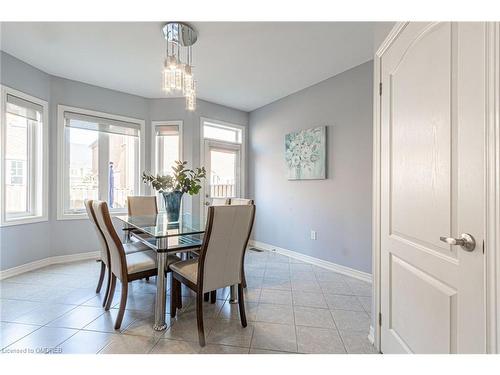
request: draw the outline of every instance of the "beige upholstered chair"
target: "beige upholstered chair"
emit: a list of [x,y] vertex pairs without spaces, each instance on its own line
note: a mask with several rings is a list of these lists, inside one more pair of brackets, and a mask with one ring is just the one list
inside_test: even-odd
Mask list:
[[205,340],[203,320],[203,294],[221,288],[238,284],[238,298],[241,323],[243,327],[247,326],[244,304],[242,281],[242,264],[255,216],[255,206],[250,204],[245,206],[209,206],[208,211],[208,218],[203,242],[199,258],[178,262],[171,265],[173,279],[171,301],[171,316],[175,317],[182,283],[196,292],[196,305],[199,342],[201,346],[205,346]]
[[158,211],[157,206],[157,198],[154,196],[127,196],[128,206],[128,215],[141,216],[156,215]]
[[[128,216],[145,216],[156,215],[158,212],[157,204],[157,200],[155,196],[128,196],[127,198]],[[131,239],[130,232],[139,233],[141,232],[137,230],[132,228],[126,228],[126,240],[128,243]]]
[[254,201],[252,199],[238,198],[231,198],[229,204],[232,205],[250,205],[254,204]]
[[[239,198],[231,198],[229,204],[232,205],[253,205],[254,203],[255,202],[251,199]],[[243,279],[242,284],[245,289],[247,287],[246,278],[244,270],[244,261],[242,266],[243,268]]]
[[[110,263],[109,250],[103,233],[98,225],[93,207],[93,200],[85,200],[84,203],[90,221],[95,230],[99,242],[100,254],[101,270],[98,283],[96,290],[96,294],[100,292],[107,267],[108,271],[107,285],[103,302],[103,308],[106,304],[109,293],[111,278]],[[129,254],[150,249],[148,247],[140,243],[132,243],[128,244],[124,244],[124,249],[125,253]]]
[[230,198],[212,198],[212,200],[211,205],[214,206],[229,205],[230,203]]
[[[121,283],[121,298],[119,310],[115,324],[115,329],[119,329],[122,321],[126,305],[128,292],[128,283],[135,280],[143,278],[157,275],[156,253],[152,250],[141,251],[127,254],[125,250],[125,246],[130,244],[122,244],[118,235],[114,229],[106,202],[98,201],[94,201],[92,205],[95,215],[97,223],[105,239],[107,246],[109,255],[111,275],[111,283],[108,297],[105,309],[109,310],[112,302],[116,284],[117,277]],[[176,255],[169,255],[167,262],[175,262],[180,260]]]
[[[217,198],[212,198],[211,206],[218,206],[229,205],[230,203],[230,198],[219,198],[215,197]],[[205,293],[204,295],[204,299],[205,301],[209,301],[209,297],[212,304],[216,302],[216,290],[215,290],[210,293]],[[197,254],[195,255],[199,255],[199,251],[197,251],[193,253]]]

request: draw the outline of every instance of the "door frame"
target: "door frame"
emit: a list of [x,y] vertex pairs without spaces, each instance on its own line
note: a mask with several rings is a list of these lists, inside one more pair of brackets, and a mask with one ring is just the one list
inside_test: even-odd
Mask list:
[[[485,284],[486,346],[487,353],[500,353],[500,22],[488,22],[486,28],[486,98],[485,165],[485,242],[484,247],[485,255]],[[373,178],[372,237],[372,261],[373,293],[370,337],[378,351],[381,349],[381,327],[380,323],[381,301],[381,179],[381,98],[380,92],[381,72],[381,59],[383,55],[410,22],[399,22],[393,28],[378,49],[374,57],[373,116]]]
[[[205,166],[205,146],[204,129],[203,125],[205,121],[239,129],[242,135],[241,149],[240,174],[240,195],[245,199],[247,180],[246,172],[247,160],[246,156],[247,134],[247,130],[246,126],[219,120],[207,117],[200,117],[199,127],[200,127],[199,131],[200,137],[199,141],[200,147],[200,166]],[[205,184],[203,184],[199,194],[199,201],[200,210],[199,215],[200,219],[204,217],[205,188]],[[224,143],[223,141],[213,140],[215,141]]]

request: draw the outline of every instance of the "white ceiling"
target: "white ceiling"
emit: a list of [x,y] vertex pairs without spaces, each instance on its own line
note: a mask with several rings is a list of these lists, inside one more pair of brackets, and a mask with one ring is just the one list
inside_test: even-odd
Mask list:
[[[227,23],[219,22],[199,22],[192,24],[199,33],[199,38],[194,47],[194,70],[198,85],[199,98],[246,111],[253,110],[372,59],[373,54],[373,36],[374,22],[327,22],[323,23],[281,22],[264,23],[250,22]],[[16,23],[1,23],[1,49],[10,54],[50,74],[99,86],[151,98],[166,97],[161,88],[161,70],[164,57],[165,43],[161,31],[162,23],[147,22],[63,23]]]

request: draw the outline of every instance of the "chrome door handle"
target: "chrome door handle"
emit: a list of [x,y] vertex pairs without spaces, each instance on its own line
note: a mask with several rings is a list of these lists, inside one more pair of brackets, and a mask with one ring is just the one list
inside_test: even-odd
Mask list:
[[476,242],[472,235],[471,235],[467,233],[463,233],[459,238],[444,237],[440,237],[440,240],[450,245],[456,245],[460,246],[465,250],[470,252],[474,250],[476,246]]

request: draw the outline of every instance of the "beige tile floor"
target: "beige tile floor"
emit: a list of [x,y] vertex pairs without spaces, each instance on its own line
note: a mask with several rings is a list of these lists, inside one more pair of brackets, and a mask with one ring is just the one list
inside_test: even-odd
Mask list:
[[194,300],[191,291],[183,290],[184,307],[177,317],[172,319],[167,308],[168,329],[160,333],[152,330],[156,280],[132,282],[121,331],[114,331],[113,325],[117,312],[120,290],[116,291],[112,309],[106,313],[101,306],[103,291],[96,295],[95,288],[100,267],[94,260],[54,265],[0,281],[0,295],[1,311],[0,333],[2,353],[172,353],[376,353],[367,337],[369,328],[371,299],[371,286],[364,282],[275,253],[248,251],[245,262],[248,287],[245,293],[248,325],[245,329],[240,324],[237,306],[228,302],[229,290],[219,290],[217,304],[204,304],[204,313],[207,344],[203,349],[198,345]]

